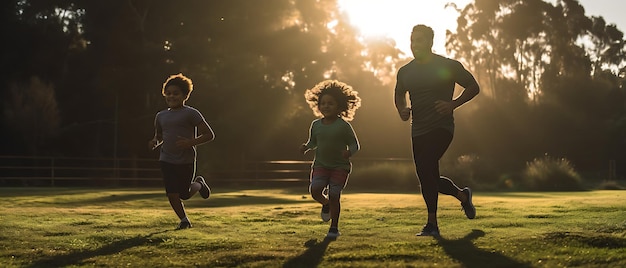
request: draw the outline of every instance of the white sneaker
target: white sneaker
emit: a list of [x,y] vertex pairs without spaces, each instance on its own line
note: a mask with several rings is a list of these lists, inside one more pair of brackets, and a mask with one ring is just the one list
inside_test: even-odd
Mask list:
[[199,190],[200,196],[201,194],[202,198],[207,199],[210,197],[211,191],[205,180],[202,176],[199,175],[195,177],[194,182],[197,182],[201,184],[201,189]]
[[329,230],[329,231],[326,236],[326,238],[331,239],[335,239],[341,235],[337,228],[332,228],[332,226]]
[[469,187],[465,187],[462,191],[466,194],[468,198],[467,202],[461,203],[462,207],[462,210],[464,210],[465,214],[468,219],[474,219],[476,215],[476,210],[474,204],[473,206],[472,197],[472,192],[470,188]]

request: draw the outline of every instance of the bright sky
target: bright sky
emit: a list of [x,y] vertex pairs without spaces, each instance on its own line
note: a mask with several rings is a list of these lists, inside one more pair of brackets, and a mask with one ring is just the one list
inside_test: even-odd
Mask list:
[[623,32],[626,32],[626,17],[624,13],[626,9],[626,1],[622,0],[578,0],[585,9],[586,16],[602,16],[608,24],[616,24],[618,29],[619,29]]
[[445,54],[445,33],[446,29],[456,30],[456,20],[458,13],[452,8],[445,8],[447,2],[455,2],[460,7],[464,7],[471,0],[338,0],[340,7],[347,12],[351,22],[360,30],[363,35],[369,36],[374,35],[386,36],[395,40],[397,47],[403,51],[407,56],[411,56],[410,49],[410,34],[413,26],[417,24],[424,24],[432,27],[435,32],[433,50],[439,54]]
[[[389,37],[395,40],[398,48],[404,52],[407,56],[411,56],[410,49],[410,34],[412,27],[417,24],[426,24],[434,29],[435,35],[433,49],[436,53],[445,55],[445,33],[447,29],[454,31],[456,27],[456,20],[459,14],[452,8],[445,8],[446,3],[452,2],[461,8],[466,6],[472,0],[338,0],[340,7],[348,13],[351,22],[360,30],[363,35],[380,35]],[[626,17],[623,13],[626,8],[626,0],[578,0],[585,8],[586,16],[602,16],[609,23],[615,23],[622,32],[626,31]]]

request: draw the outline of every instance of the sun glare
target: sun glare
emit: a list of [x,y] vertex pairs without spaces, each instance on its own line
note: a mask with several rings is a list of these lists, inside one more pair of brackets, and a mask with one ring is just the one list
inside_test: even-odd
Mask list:
[[412,27],[417,24],[424,24],[433,28],[435,32],[435,36],[433,49],[436,53],[446,55],[445,48],[445,34],[446,30],[450,30],[454,31],[456,28],[456,19],[458,15],[455,9],[451,8],[446,8],[446,4],[450,2],[457,4],[460,7],[464,7],[470,0],[459,0],[455,1],[451,0],[339,0],[338,2],[341,10],[347,14],[352,25],[356,27],[364,37],[377,36],[382,36],[394,39],[398,48],[405,53],[405,56],[411,56],[410,49],[410,34]]

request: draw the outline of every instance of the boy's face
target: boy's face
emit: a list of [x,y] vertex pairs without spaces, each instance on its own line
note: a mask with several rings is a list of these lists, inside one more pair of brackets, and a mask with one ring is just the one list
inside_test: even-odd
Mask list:
[[324,94],[321,98],[319,102],[319,109],[323,116],[328,118],[337,116],[339,112],[338,104],[334,97],[328,94]]
[[186,96],[182,92],[181,88],[175,85],[171,85],[166,87],[164,91],[165,95],[165,100],[169,108],[174,109],[182,107],[184,104]]

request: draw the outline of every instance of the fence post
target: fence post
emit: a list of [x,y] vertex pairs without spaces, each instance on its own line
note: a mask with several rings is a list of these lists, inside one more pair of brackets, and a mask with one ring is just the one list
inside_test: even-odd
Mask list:
[[617,175],[616,172],[616,161],[614,160],[609,160],[609,170],[608,179],[611,180],[615,180]]
[[55,185],[55,158],[53,157],[51,157],[51,186],[54,187]]

